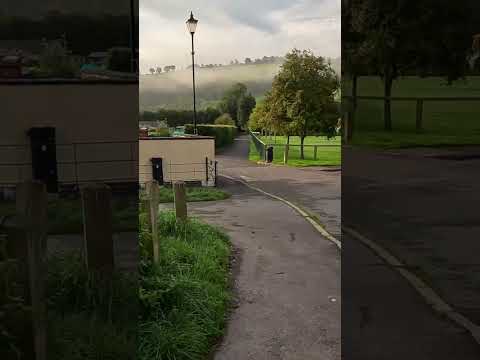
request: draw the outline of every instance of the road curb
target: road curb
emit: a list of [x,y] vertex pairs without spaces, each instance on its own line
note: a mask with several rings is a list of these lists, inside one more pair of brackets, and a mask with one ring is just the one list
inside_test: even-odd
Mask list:
[[341,242],[324,229],[322,225],[317,222],[310,214],[298,206],[287,200],[281,197],[267,192],[261,189],[249,184],[248,182],[231,177],[223,174],[218,175],[233,181],[241,183],[246,186],[256,191],[275,199],[284,203],[295,210],[298,213],[315,228],[315,230],[321,234],[325,238],[333,243],[341,250],[342,247]]
[[445,301],[428,285],[420,278],[406,268],[404,264],[387,250],[382,247],[373,241],[362,235],[353,229],[345,225],[342,225],[342,231],[364,244],[386,263],[403,276],[424,300],[437,313],[446,317],[461,327],[467,330],[473,337],[477,344],[480,344],[480,326],[474,323],[464,316],[456,311]]

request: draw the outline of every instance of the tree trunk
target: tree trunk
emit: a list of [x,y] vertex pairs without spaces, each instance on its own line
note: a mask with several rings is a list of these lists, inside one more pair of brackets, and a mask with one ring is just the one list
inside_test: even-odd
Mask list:
[[304,160],[304,143],[305,137],[303,134],[301,137],[301,152],[300,156],[301,160]]
[[393,80],[390,67],[387,65],[385,69],[384,80],[384,95],[385,99],[384,104],[384,126],[386,131],[392,131],[391,110],[391,99],[390,101]]
[[357,75],[352,75],[352,100],[353,110],[356,110],[357,106],[357,99],[358,77]]

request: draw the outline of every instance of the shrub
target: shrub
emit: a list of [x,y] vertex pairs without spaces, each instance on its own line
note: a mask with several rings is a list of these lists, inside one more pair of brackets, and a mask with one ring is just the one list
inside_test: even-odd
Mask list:
[[164,137],[169,137],[171,136],[170,131],[168,128],[158,128],[150,134],[153,136]]
[[[197,126],[198,135],[207,136],[211,136],[215,138],[215,147],[221,147],[233,143],[234,139],[237,134],[237,129],[235,126],[227,125],[217,125],[201,124]],[[194,129],[192,124],[187,124],[185,127],[185,134],[194,134]]]
[[215,125],[226,125],[235,126],[235,122],[234,121],[228,113],[224,113],[215,120]]

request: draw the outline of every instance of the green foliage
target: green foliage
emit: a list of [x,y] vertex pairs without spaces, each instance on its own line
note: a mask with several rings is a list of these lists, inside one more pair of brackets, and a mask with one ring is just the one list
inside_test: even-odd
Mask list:
[[154,267],[151,261],[151,237],[146,225],[145,217],[142,217],[142,229],[140,235],[140,245],[142,249],[140,300],[141,307],[139,332],[138,359],[142,360],[159,359],[172,360],[176,359],[203,360],[210,351],[213,344],[223,333],[226,312],[230,297],[228,289],[229,276],[228,271],[230,249],[227,236],[217,229],[196,220],[189,220],[185,223],[177,222],[173,213],[166,212],[159,214],[160,254],[160,263]]
[[255,106],[255,99],[251,93],[247,93],[247,86],[241,83],[237,83],[227,90],[224,95],[222,101],[219,106],[220,111],[224,113],[228,113],[235,123],[238,128],[241,128],[245,126],[252,111]]
[[68,78],[77,77],[80,69],[80,64],[66,52],[67,51],[59,41],[54,41],[47,44],[40,56],[39,63],[40,67],[37,76]]
[[165,137],[169,137],[171,136],[170,131],[168,128],[158,128],[154,131],[149,133],[149,136]]
[[237,122],[239,126],[239,127],[244,128],[246,127],[250,116],[252,112],[256,105],[256,101],[254,97],[249,93],[241,97],[238,102],[237,117]]
[[109,50],[108,59],[108,70],[123,72],[131,72],[131,64],[132,60],[131,53],[131,48],[124,48],[120,47],[118,48],[114,48]]
[[[154,112],[150,111],[145,111],[140,114],[140,121],[149,121],[153,122],[158,121],[165,121],[169,127],[175,127],[182,126],[191,122],[193,118],[193,111],[189,110],[174,110],[160,109]],[[198,123],[207,124],[213,124],[215,120],[221,115],[220,111],[211,107],[209,107],[204,110],[197,111],[197,119]]]
[[224,113],[215,120],[214,124],[217,125],[226,125],[235,126],[235,122],[234,121],[228,113]]
[[[237,134],[237,129],[235,126],[225,125],[214,125],[199,124],[197,127],[198,135],[207,136],[211,136],[215,138],[215,147],[221,147],[227,145],[232,144]],[[187,124],[185,127],[185,134],[194,134],[194,128],[192,124]]]

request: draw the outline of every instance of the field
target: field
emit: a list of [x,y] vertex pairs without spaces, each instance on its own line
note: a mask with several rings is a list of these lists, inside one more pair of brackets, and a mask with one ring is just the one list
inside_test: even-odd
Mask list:
[[[333,166],[341,164],[341,153],[340,138],[336,137],[329,140],[325,137],[321,136],[308,136],[305,140],[305,145],[319,145],[317,152],[317,159],[314,161],[314,148],[310,146],[306,146],[304,149],[305,153],[305,160],[300,159],[300,146],[290,146],[288,165],[297,167],[312,166]],[[274,154],[273,164],[283,164],[284,154],[284,146],[286,143],[286,137],[281,136],[273,137],[266,136],[259,138],[265,143],[274,147],[273,155]],[[260,161],[260,158],[252,142],[251,141],[249,159],[252,161]],[[300,138],[296,136],[290,138],[290,145],[300,145]]]
[[[391,133],[383,131],[383,102],[376,100],[358,100],[355,131],[353,144],[388,148],[418,146],[419,145],[430,146],[478,144],[480,140],[480,123],[477,118],[480,111],[480,101],[453,101],[445,102],[439,101],[425,102],[423,113],[424,132],[420,134],[415,134],[416,102],[392,102],[392,125],[393,129]],[[480,96],[480,77],[469,77],[464,80],[456,81],[450,87],[444,79],[439,77],[431,78],[403,77],[395,81],[392,91],[392,96],[403,97],[471,97]],[[375,77],[360,77],[358,83],[358,96],[383,96],[381,79]],[[344,93],[350,93],[350,88],[347,82],[344,88]]]

